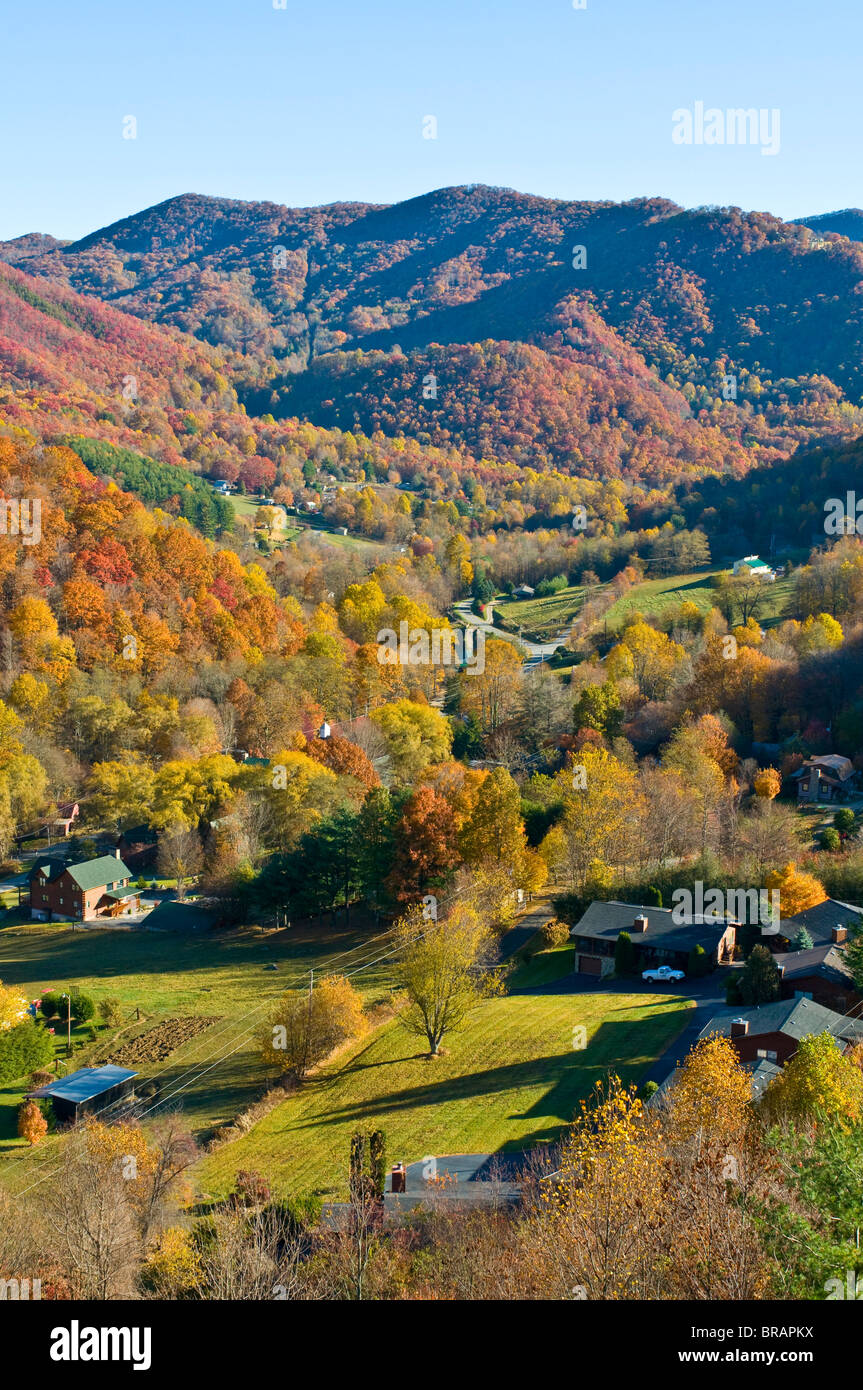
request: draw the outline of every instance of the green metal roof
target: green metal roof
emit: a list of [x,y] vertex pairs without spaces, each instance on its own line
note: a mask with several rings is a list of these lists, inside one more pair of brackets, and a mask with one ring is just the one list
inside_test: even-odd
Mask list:
[[67,866],[68,872],[77,886],[85,892],[103,886],[109,882],[132,877],[131,871],[121,860],[112,855],[104,855],[94,859]]

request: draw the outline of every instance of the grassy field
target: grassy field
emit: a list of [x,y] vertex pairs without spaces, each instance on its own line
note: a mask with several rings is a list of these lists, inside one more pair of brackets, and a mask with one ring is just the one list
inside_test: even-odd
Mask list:
[[495,607],[507,624],[523,627],[525,635],[534,634],[543,639],[553,638],[570,623],[581,609],[586,591],[583,586],[571,586],[555,594],[546,597],[521,600],[495,600]]
[[[232,1190],[236,1170],[251,1167],[265,1173],[273,1191],[281,1195],[316,1193],[327,1199],[344,1197],[350,1136],[357,1127],[385,1129],[389,1163],[457,1152],[492,1152],[553,1141],[601,1076],[612,1066],[626,1082],[635,1081],[684,1027],[687,1000],[662,994],[515,994],[483,1003],[464,1030],[445,1039],[445,1054],[432,1061],[423,1054],[423,1045],[393,1020],[329,1065],[243,1137],[208,1156],[195,1171],[202,1194],[218,1197]],[[587,1029],[587,1049],[573,1051],[573,1029],[580,1024]],[[552,975],[560,973],[561,961],[545,965]],[[536,976],[540,956],[527,967]]]
[[[648,616],[660,616],[684,602],[692,602],[705,613],[716,604],[717,594],[710,582],[717,570],[705,570],[688,574],[669,576],[645,581],[635,586],[609,609],[604,618],[608,628],[614,630],[624,627],[636,611]],[[761,625],[766,628],[786,618],[793,587],[791,579],[780,579],[769,587],[767,598],[758,615]]]
[[[6,985],[19,985],[29,998],[74,984],[97,1000],[117,996],[130,1016],[140,1006],[141,1020],[122,1033],[122,1041],[167,1017],[216,1016],[221,1020],[174,1052],[166,1063],[140,1066],[141,1076],[160,1080],[163,1096],[174,1091],[192,1127],[199,1130],[230,1119],[259,1094],[266,1080],[253,1035],[271,1000],[289,986],[307,982],[310,963],[318,969],[352,969],[379,952],[366,933],[319,926],[262,934],[250,930],[205,936],[89,929],[72,931],[61,926],[36,924],[0,928],[0,977]],[[16,1169],[26,1164],[30,1156],[16,1137],[16,1112],[26,1083],[0,1088],[0,1182],[16,1186]],[[111,1053],[113,1034],[100,1031],[97,1044],[82,1046],[69,1060],[69,1070],[103,1060]],[[385,984],[379,965],[356,976],[354,983],[370,1002],[380,997]],[[76,1029],[72,1038],[83,1041],[87,1029]]]
[[[719,570],[714,568],[691,573],[646,580],[635,586],[611,606],[603,620],[609,631],[621,630],[637,612],[649,617],[661,617],[668,611],[687,601],[693,603],[704,613],[716,604],[716,590],[712,587],[711,578]],[[526,635],[534,634],[545,640],[556,636],[570,623],[580,610],[587,592],[582,586],[572,586],[552,596],[517,601],[497,600],[496,607],[506,623],[523,627]],[[794,581],[787,578],[777,580],[769,589],[767,599],[759,614],[759,621],[765,629],[789,616]],[[608,586],[602,585],[590,592],[599,592]]]
[[[686,1001],[676,996],[544,993],[542,989],[572,970],[572,947],[538,951],[535,937],[517,957],[508,985],[510,993],[482,1004],[465,1030],[447,1039],[443,1056],[428,1061],[422,1044],[392,1018],[343,1052],[245,1136],[203,1159],[195,1173],[200,1192],[218,1196],[231,1189],[237,1168],[259,1167],[276,1192],[340,1194],[350,1135],[358,1124],[386,1129],[391,1159],[522,1146],[553,1140],[610,1065],[626,1080],[636,1080],[683,1027]],[[69,1070],[107,1060],[121,1044],[166,1018],[215,1017],[219,1020],[158,1063],[140,1063],[140,1077],[161,1082],[161,1100],[173,1099],[198,1133],[229,1120],[260,1095],[267,1082],[254,1036],[271,1000],[290,985],[305,985],[308,968],[350,970],[376,957],[381,949],[368,933],[316,926],[262,934],[249,930],[206,936],[69,928],[45,923],[0,928],[0,979],[33,997],[74,983],[97,1000],[116,995],[131,1019],[119,1035],[100,1029],[95,1043],[86,1041],[86,1026],[72,1033],[81,1044],[68,1061]],[[51,1135],[33,1152],[16,1138],[16,1113],[25,1084],[0,1087],[0,1183],[19,1194],[52,1170],[60,1140]],[[386,1000],[389,982],[386,961],[354,976],[369,1005]],[[573,1051],[573,1027],[587,1028],[587,1050]],[[58,1056],[64,1052],[58,1024]]]

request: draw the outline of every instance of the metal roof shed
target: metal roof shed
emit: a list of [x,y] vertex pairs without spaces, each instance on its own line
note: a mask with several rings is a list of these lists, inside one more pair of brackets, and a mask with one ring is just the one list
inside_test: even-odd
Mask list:
[[84,1114],[102,1110],[131,1091],[133,1080],[139,1073],[118,1066],[107,1065],[97,1068],[82,1068],[58,1080],[29,1093],[29,1099],[51,1098],[57,1120],[76,1121]]

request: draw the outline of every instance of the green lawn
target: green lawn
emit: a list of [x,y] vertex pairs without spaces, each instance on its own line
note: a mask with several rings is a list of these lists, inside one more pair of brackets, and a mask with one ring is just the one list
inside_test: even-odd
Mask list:
[[571,586],[555,594],[542,598],[519,600],[496,599],[495,607],[505,622],[517,628],[521,625],[527,637],[535,633],[538,638],[547,639],[555,636],[572,621],[582,607],[586,591],[583,586]]
[[[369,942],[370,933],[319,926],[262,934],[249,930],[204,936],[104,930],[69,930],[61,925],[37,924],[0,928],[0,978],[6,985],[20,985],[27,997],[36,998],[45,990],[76,984],[96,1000],[116,995],[130,1013],[140,1005],[142,1018],[123,1039],[166,1018],[188,1015],[218,1016],[221,1021],[177,1049],[166,1062],[140,1067],[142,1078],[159,1078],[164,1094],[175,1089],[192,1128],[200,1130],[231,1118],[260,1094],[266,1080],[253,1035],[270,1002],[291,985],[306,983],[309,963],[320,969],[348,970],[379,954],[380,947]],[[18,1185],[15,1171],[32,1158],[16,1138],[16,1114],[27,1080],[0,1089],[0,1181]],[[69,1060],[69,1070],[101,1060],[110,1050],[111,1034],[100,1031],[98,1043],[75,1052]],[[370,1001],[382,996],[385,980],[379,965],[356,976],[354,982]],[[87,1029],[78,1029],[73,1036],[83,1040]],[[343,953],[359,947],[354,954],[340,960]],[[276,963],[276,972],[264,969]]]
[[[718,567],[648,580],[636,585],[614,603],[602,620],[609,630],[620,630],[637,612],[649,617],[660,617],[668,610],[688,600],[705,613],[716,604],[717,594],[710,582]],[[515,601],[502,599],[496,600],[495,607],[508,626],[523,627],[525,636],[534,636],[545,640],[557,636],[578,614],[586,597],[608,587],[601,585],[589,591],[582,586],[573,586],[547,597]],[[778,579],[768,590],[766,600],[758,614],[762,627],[770,627],[790,615],[793,590],[793,579]]]
[[[712,575],[720,571],[714,569],[647,580],[635,586],[613,604],[603,619],[610,630],[623,628],[636,612],[649,616],[661,616],[669,609],[678,607],[682,602],[692,602],[704,613],[717,603],[717,593],[710,583]],[[761,626],[768,627],[783,620],[787,616],[794,582],[789,578],[778,580],[768,588],[766,599],[757,615]]]
[[[457,1152],[491,1152],[554,1140],[607,1069],[614,1068],[626,1082],[637,1080],[684,1026],[687,1001],[672,995],[594,994],[513,994],[481,1004],[466,1029],[445,1039],[445,1054],[434,1061],[423,1055],[423,1045],[394,1020],[330,1064],[244,1136],[204,1159],[196,1171],[201,1193],[219,1197],[231,1190],[237,1169],[258,1168],[278,1195],[317,1193],[326,1198],[344,1197],[350,1136],[357,1127],[385,1129],[389,1163]],[[573,1029],[580,1024],[587,1029],[587,1049],[573,1050]]]

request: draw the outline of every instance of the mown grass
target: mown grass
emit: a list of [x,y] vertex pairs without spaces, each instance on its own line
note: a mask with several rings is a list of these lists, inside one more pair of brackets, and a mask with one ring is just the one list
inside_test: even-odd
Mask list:
[[584,586],[571,586],[547,597],[521,600],[495,600],[495,608],[507,624],[523,628],[526,635],[534,633],[548,639],[555,636],[572,621],[582,607],[586,591]]
[[[0,928],[0,978],[5,984],[19,986],[29,998],[74,984],[97,1001],[110,996],[120,998],[133,1034],[167,1017],[194,1015],[218,1016],[222,1020],[177,1050],[166,1063],[141,1068],[141,1077],[159,1079],[164,1097],[170,1093],[197,1131],[231,1119],[259,1094],[267,1081],[254,1035],[271,1002],[287,988],[306,984],[310,964],[319,970],[351,970],[380,952],[369,939],[372,933],[318,926],[261,934],[250,929],[231,933],[178,935],[153,932],[71,929],[49,923]],[[16,1135],[17,1109],[28,1083],[23,1079],[0,1089],[0,1155],[18,1162],[27,1155]],[[97,1043],[76,1050],[68,1060],[68,1071],[105,1059],[113,1035],[100,1031]],[[384,987],[383,966],[377,965],[355,976],[353,981],[369,1001],[379,997]],[[6,1181],[8,1164],[0,1160],[0,1181]],[[87,1027],[75,1031],[72,1038],[83,1043]],[[66,1056],[58,1025],[58,1055]],[[133,1022],[136,1008],[141,1010],[141,1023]]]
[[[423,1043],[393,1020],[331,1063],[242,1137],[211,1154],[195,1169],[200,1191],[216,1198],[231,1191],[237,1169],[258,1169],[279,1196],[315,1193],[329,1200],[345,1197],[350,1136],[359,1127],[386,1131],[388,1162],[459,1152],[493,1152],[553,1141],[600,1078],[613,1068],[625,1082],[636,1081],[684,1027],[687,1000],[662,994],[602,994],[512,994],[484,1002],[470,1018],[467,1028],[445,1039],[445,1054],[433,1060],[426,1057]],[[587,1049],[573,1050],[573,1029],[582,1024],[587,1030]]]

